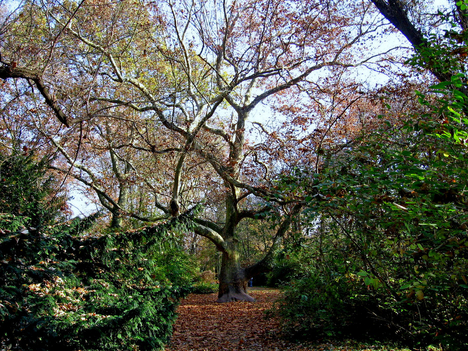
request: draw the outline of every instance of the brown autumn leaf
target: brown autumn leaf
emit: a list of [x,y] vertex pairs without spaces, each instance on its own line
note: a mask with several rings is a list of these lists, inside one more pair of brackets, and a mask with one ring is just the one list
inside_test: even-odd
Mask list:
[[295,350],[311,350],[311,348],[299,343],[294,343],[281,338],[281,333],[278,321],[272,318],[266,319],[264,312],[272,307],[273,302],[279,297],[280,293],[278,289],[253,288],[248,293],[256,299],[254,303],[244,302],[216,303],[217,294],[192,294],[182,301],[178,309],[178,318],[174,326],[174,330],[171,342],[165,351],[198,350]]

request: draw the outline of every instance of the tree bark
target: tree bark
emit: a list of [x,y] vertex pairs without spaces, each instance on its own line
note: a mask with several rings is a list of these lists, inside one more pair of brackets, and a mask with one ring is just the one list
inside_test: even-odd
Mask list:
[[219,285],[218,298],[217,302],[222,303],[236,301],[245,301],[252,302],[256,300],[247,294],[247,284],[250,277],[246,277],[245,270],[241,268],[239,260],[239,255],[236,247],[231,247],[227,252],[223,252],[221,270],[219,276]]
[[[405,8],[405,3],[400,0],[371,0],[383,16],[397,29],[403,34],[412,45],[417,52],[420,52],[428,47],[428,42],[424,35],[411,21]],[[435,77],[442,82],[451,80],[452,74],[449,72],[440,71],[437,66],[429,65],[428,68]]]
[[247,282],[250,277],[246,277],[245,270],[241,267],[238,246],[238,241],[235,236],[235,231],[239,221],[239,213],[237,207],[237,188],[230,186],[232,193],[226,195],[226,223],[223,232],[224,244],[222,254],[222,262],[219,277],[219,285],[218,298],[217,302],[246,301],[253,302],[255,299],[248,295],[247,290]]
[[114,149],[111,148],[109,151],[111,156],[112,166],[113,171],[118,180],[119,184],[119,189],[118,206],[113,206],[112,211],[111,209],[112,217],[110,227],[116,229],[121,228],[123,223],[122,209],[126,208],[128,203],[129,189],[128,185],[126,181],[126,176],[130,170],[130,167],[128,163],[125,164],[123,171],[119,169],[119,164],[118,157]]

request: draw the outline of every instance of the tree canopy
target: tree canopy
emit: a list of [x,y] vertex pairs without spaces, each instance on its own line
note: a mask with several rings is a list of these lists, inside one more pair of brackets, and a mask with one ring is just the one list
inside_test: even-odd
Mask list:
[[[394,300],[381,302],[395,307],[401,300],[401,289],[416,295],[415,306],[425,300],[427,284],[422,283],[420,274],[435,274],[434,285],[455,295],[464,281],[464,214],[464,158],[466,98],[466,1],[453,1],[445,8],[426,1],[334,0],[157,1],[128,0],[34,1],[1,4],[0,49],[0,76],[3,80],[0,101],[2,111],[0,151],[7,156],[17,149],[47,157],[49,169],[63,187],[79,184],[84,194],[106,211],[112,231],[184,221],[185,243],[193,233],[208,240],[221,255],[218,302],[253,300],[246,291],[248,279],[274,268],[288,244],[299,247],[314,232],[319,244],[313,252],[327,262],[341,256],[332,249],[325,259],[322,244],[341,246],[354,262],[343,261],[336,270],[349,280],[364,279],[365,285],[384,290]],[[249,261],[240,253],[246,240],[263,242]],[[445,266],[460,267],[455,286],[444,280]],[[419,253],[424,257],[427,273],[420,273]],[[371,257],[381,254],[384,273]],[[416,276],[398,277],[410,268],[414,268]],[[447,256],[458,249],[459,261]]]

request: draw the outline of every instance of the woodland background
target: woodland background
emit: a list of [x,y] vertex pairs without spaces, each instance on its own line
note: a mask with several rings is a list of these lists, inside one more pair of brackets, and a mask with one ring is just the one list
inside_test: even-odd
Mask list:
[[[440,347],[454,351],[468,347],[468,282],[467,109],[468,1],[451,1],[445,5],[419,0],[317,0],[171,1],[107,0],[27,1],[0,1],[0,134],[0,346],[7,350],[150,350],[162,348],[169,342],[179,300],[191,292],[218,292],[218,302],[254,301],[248,292],[248,282],[279,287],[283,293],[270,313],[278,319],[284,334],[293,339],[354,338],[397,341],[412,348]],[[69,200],[78,193],[99,208],[99,212],[73,218]]]

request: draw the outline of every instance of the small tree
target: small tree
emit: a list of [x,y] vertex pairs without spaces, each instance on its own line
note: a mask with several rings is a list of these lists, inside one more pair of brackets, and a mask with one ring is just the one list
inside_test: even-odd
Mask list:
[[23,153],[16,150],[10,155],[0,155],[0,213],[4,213],[20,217],[27,218],[27,226],[36,230],[40,230],[46,226],[57,221],[66,219],[67,209],[66,196],[59,187],[58,181],[52,174],[46,173],[51,162],[51,158],[47,157],[37,160],[33,153],[28,151],[27,147],[23,147]]

